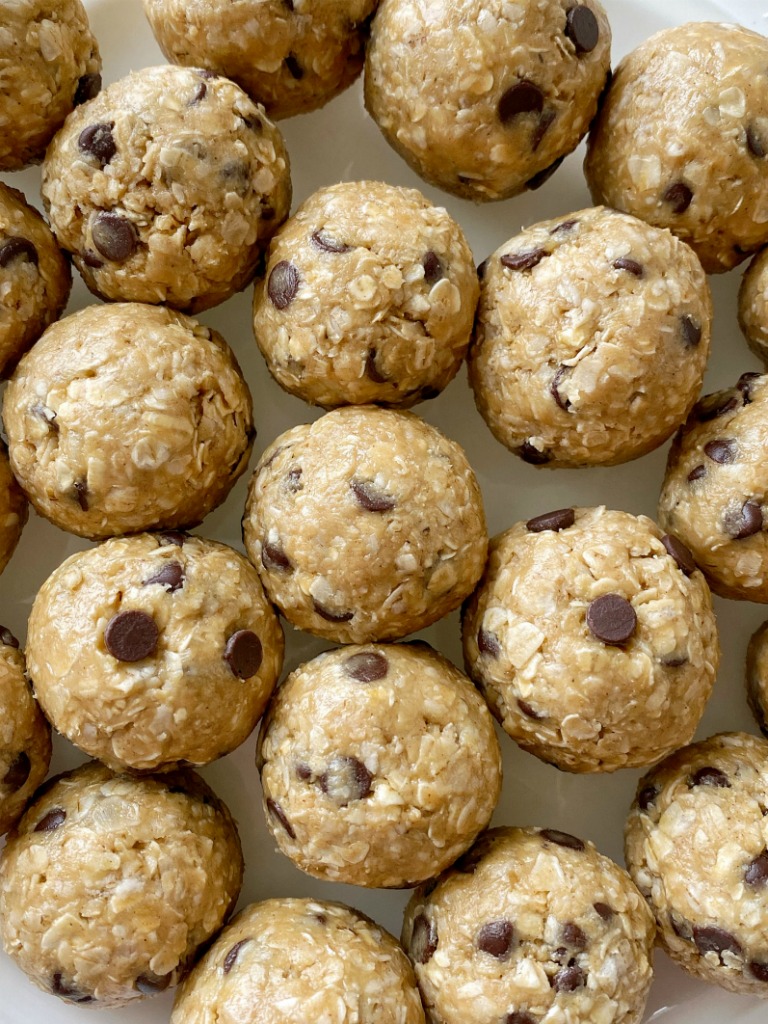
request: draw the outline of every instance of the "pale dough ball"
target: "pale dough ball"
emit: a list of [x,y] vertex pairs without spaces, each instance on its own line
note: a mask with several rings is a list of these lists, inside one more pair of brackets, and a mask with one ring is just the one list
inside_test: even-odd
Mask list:
[[337,642],[357,643],[399,638],[428,626],[457,607],[473,590],[482,572],[488,546],[480,488],[461,447],[411,413],[353,405],[329,413],[311,424],[298,425],[278,437],[264,452],[250,483],[243,525],[245,548],[261,576],[267,594],[294,626]]
[[229,812],[197,774],[181,771],[161,778],[120,776],[94,761],[52,780],[9,836],[0,861],[0,931],[5,951],[38,987],[71,1003],[108,1007],[119,1006],[174,986],[194,961],[196,950],[219,930],[236,903],[242,879],[243,861],[237,830]]
[[621,61],[589,137],[585,171],[594,202],[602,202],[673,232],[693,247],[708,273],[727,272],[768,241],[768,79],[764,73],[768,60],[768,38],[739,26],[704,22],[694,22],[657,32]]
[[655,934],[652,917],[627,873],[582,839],[554,829],[500,828],[486,832],[468,854],[438,880],[415,891],[406,909],[402,941],[412,961],[428,1017],[435,1024],[476,1024],[480,1021],[532,1024],[550,1020],[572,1024],[639,1024],[652,978],[652,953]]
[[677,435],[671,448],[659,502],[659,523],[687,544],[712,589],[721,596],[768,603],[768,536],[764,531],[764,504],[768,490],[768,465],[765,458],[768,435],[768,376],[745,372],[735,387],[703,397]]
[[162,66],[134,71],[72,114],[46,154],[41,192],[58,243],[70,253],[88,288],[103,299],[166,304],[190,312],[198,312],[222,302],[250,283],[271,235],[289,213],[291,190],[288,156],[279,131],[236,84],[206,71]]
[[537,224],[505,243],[482,264],[483,276],[473,345],[470,351],[470,379],[478,408],[497,439],[526,461],[537,465],[566,466],[614,465],[640,456],[662,444],[686,418],[700,390],[710,347],[712,303],[705,275],[694,252],[670,233],[605,208],[595,208]]
[[95,96],[101,88],[101,61],[97,43],[90,30],[87,13],[81,0],[4,0],[0,6],[0,171],[17,170],[41,160],[50,141],[73,108]]
[[479,289],[472,254],[460,227],[443,208],[433,206],[418,191],[365,180],[326,187],[313,194],[275,236],[271,244],[265,279],[255,287],[253,332],[271,373],[283,388],[309,402],[327,407],[371,402],[402,407],[437,395],[456,375],[468,347]]
[[753,259],[743,277],[738,297],[738,313],[739,323],[751,350],[764,364],[768,365],[768,249],[764,249]]
[[168,59],[175,64],[204,67],[233,80],[256,101],[262,103],[270,117],[277,119],[315,110],[351,85],[362,69],[369,20],[378,0],[238,0],[144,0],[144,9],[158,43]]
[[59,249],[47,225],[38,212],[28,205],[22,193],[0,182],[0,375],[5,376],[13,369],[18,359],[37,339],[46,327],[60,316],[68,300],[71,284],[71,272],[67,261]]
[[440,188],[475,201],[499,200],[542,185],[585,134],[597,109],[598,99],[610,70],[611,33],[605,13],[598,0],[576,3],[565,0],[527,0],[512,4],[499,0],[382,0],[373,23],[365,70],[366,107],[388,141],[419,176]]
[[227,927],[178,990],[170,1024],[209,1024],[212,1020],[234,1024],[294,1024],[298,1021],[332,1021],[336,1024],[424,1024],[424,1015],[410,964],[394,937],[358,911],[338,903],[305,899],[272,899],[246,907]]
[[118,538],[71,556],[45,581],[33,604],[28,627],[27,660],[38,699],[55,728],[78,747],[112,767],[148,770],[174,767],[180,762],[203,765],[233,750],[248,737],[263,712],[282,666],[283,632],[252,565],[235,550],[216,542],[173,533]]
[[4,442],[0,441],[0,573],[5,569],[17,545],[28,516],[28,503],[11,470],[7,449]]
[[762,733],[768,738],[768,621],[753,634],[748,645],[746,661],[746,677],[747,695],[749,706]]
[[490,712],[470,681],[449,662],[425,644],[350,646],[321,655],[296,669],[279,688],[262,725],[257,756],[267,822],[279,848],[303,870],[316,877],[359,885],[397,887],[414,885],[440,872],[465,851],[490,820],[501,788],[501,758]]
[[561,509],[516,525],[492,540],[486,573],[463,613],[463,640],[466,665],[506,732],[523,748],[561,769],[576,772],[603,772],[652,764],[692,738],[712,689],[719,661],[719,643],[710,592],[689,551],[674,536],[666,535],[648,518],[602,508]]
[[24,657],[20,650],[18,641],[6,627],[0,627],[0,835],[6,833],[22,814],[25,806],[46,776],[51,756],[51,730],[36,703],[26,679]]
[[768,938],[765,925],[768,914],[768,823],[766,808],[768,788],[768,742],[744,733],[724,733],[687,747],[671,756],[641,780],[626,825],[625,855],[628,869],[656,917],[660,945],[678,965],[693,976],[734,992],[768,998]]
[[224,500],[248,462],[254,434],[250,393],[233,354],[218,332],[165,308],[130,303],[88,307],[52,325],[18,366],[6,390],[3,413],[13,471],[38,512],[63,529],[93,539],[150,529],[173,528],[196,524]]

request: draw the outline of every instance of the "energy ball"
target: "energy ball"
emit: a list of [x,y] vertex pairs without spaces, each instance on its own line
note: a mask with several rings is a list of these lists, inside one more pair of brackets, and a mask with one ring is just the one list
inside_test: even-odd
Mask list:
[[376,6],[376,0],[246,0],[235,4],[229,0],[144,0],[144,9],[158,43],[172,63],[204,67],[233,80],[256,101],[262,103],[270,117],[277,119],[316,110],[348,87],[356,79],[362,69],[369,20]]
[[0,376],[7,376],[19,358],[37,339],[48,325],[60,316],[67,302],[71,286],[71,272],[67,261],[59,249],[48,226],[38,212],[28,205],[22,193],[0,182]]
[[479,289],[472,254],[461,229],[443,208],[433,206],[416,190],[367,181],[343,183],[318,190],[299,209],[272,240],[265,280],[256,286],[254,304],[254,334],[271,373],[284,389],[311,403],[329,407],[347,404],[375,403],[403,407],[437,395],[457,373],[469,344]]
[[88,307],[52,325],[18,366],[6,390],[3,413],[13,471],[38,512],[64,530],[95,539],[152,529],[174,529],[198,523],[223,500],[247,466],[254,435],[250,394],[233,353],[218,333],[170,309],[133,304],[115,304]]
[[463,854],[490,820],[501,789],[501,758],[490,712],[470,681],[448,661],[425,644],[350,646],[320,655],[293,672],[279,688],[261,728],[257,758],[268,825],[281,850],[303,870],[315,877],[365,886],[408,887],[437,874]]
[[748,645],[746,661],[746,673],[747,695],[749,706],[762,733],[768,738],[768,621],[753,634]]
[[378,1024],[424,1024],[424,1015],[410,964],[394,937],[358,911],[338,903],[305,899],[272,899],[246,907],[226,928],[177,991],[170,1024],[207,1024],[211,1021],[247,1021],[251,1024],[293,1024],[297,1021],[332,1021],[336,1024],[371,1022]]
[[733,388],[705,396],[695,407],[671,447],[659,502],[659,524],[678,536],[689,548],[712,589],[720,596],[766,603],[768,599],[768,536],[764,531],[764,504],[768,490],[768,465],[764,457],[768,434],[768,376],[745,372]]
[[639,1024],[652,978],[652,953],[655,934],[652,917],[627,873],[582,839],[554,829],[500,828],[486,832],[468,854],[435,882],[427,883],[414,893],[406,909],[402,941],[412,961],[429,1019],[435,1024],[475,1024],[479,1021],[503,1021],[509,1024],[536,1024],[541,1021],[567,1021],[571,1024]]
[[16,823],[27,803],[46,776],[51,756],[51,729],[35,702],[26,679],[24,657],[19,648],[19,642],[7,628],[0,626],[0,835],[4,834]]
[[589,137],[585,171],[593,200],[637,216],[657,226],[668,228],[694,248],[708,274],[732,269],[768,241],[768,80],[764,73],[768,58],[768,38],[739,26],[706,22],[694,22],[657,32],[620,62]]
[[0,573],[5,569],[17,545],[28,516],[28,505],[25,497],[11,471],[7,449],[4,442],[0,439]]
[[263,454],[250,483],[243,525],[244,544],[268,595],[292,625],[338,643],[358,643],[399,638],[428,626],[457,607],[473,590],[482,573],[487,551],[487,534],[479,484],[460,446],[413,414],[367,406],[350,406],[330,412],[311,424],[298,425],[278,437]]
[[101,88],[101,61],[97,43],[90,30],[87,13],[81,0],[15,0],[3,4],[0,44],[2,75],[0,90],[0,171],[14,171],[41,160],[49,143],[73,108],[94,97]]
[[373,23],[365,70],[365,105],[387,140],[419,176],[439,188],[474,201],[499,200],[542,185],[585,134],[597,110],[598,99],[610,72],[610,28],[603,8],[597,0],[577,3],[549,0],[511,4],[498,0],[382,0]]
[[768,249],[764,249],[753,259],[743,277],[738,297],[738,317],[740,326],[752,351],[768,367]]
[[227,753],[248,738],[264,709],[282,667],[283,632],[252,565],[242,555],[223,544],[175,533],[118,538],[70,557],[45,581],[34,602],[28,626],[27,660],[38,700],[56,729],[81,749],[112,767],[147,770],[165,769],[185,762],[201,766]]
[[492,540],[486,573],[463,613],[463,641],[466,666],[507,733],[524,749],[561,769],[574,772],[600,772],[651,765],[692,738],[714,684],[720,651],[710,592],[689,551],[674,535],[665,534],[648,518],[600,508],[560,509],[517,524]]
[[687,973],[733,992],[768,998],[768,937],[765,926],[768,910],[768,821],[765,815],[768,786],[768,741],[743,733],[724,733],[679,750],[641,780],[627,821],[625,851],[628,869],[657,919],[660,946]]
[[712,303],[706,277],[694,252],[670,233],[603,207],[536,224],[504,244],[485,263],[473,345],[470,351],[470,379],[478,408],[496,438],[528,463],[553,467],[612,465],[641,456],[666,441],[687,416],[700,391],[710,346]]
[[250,283],[271,235],[289,213],[291,190],[288,157],[279,131],[237,85],[208,71],[162,66],[134,71],[72,114],[48,150],[43,168],[43,199],[58,243],[70,253],[89,290],[103,299],[165,304],[189,312],[198,312],[222,302]]
[[229,812],[197,774],[182,771],[162,778],[119,776],[94,761],[52,780],[9,836],[0,861],[0,933],[5,951],[38,987],[71,1003],[115,1007],[174,986],[194,961],[197,949],[218,931],[235,905],[242,881],[243,861],[237,830]]

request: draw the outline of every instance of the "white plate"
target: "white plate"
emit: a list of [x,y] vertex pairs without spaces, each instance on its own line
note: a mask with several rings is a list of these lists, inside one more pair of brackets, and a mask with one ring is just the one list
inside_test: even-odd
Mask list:
[[[359,83],[320,112],[280,123],[291,155],[296,205],[319,186],[342,180],[371,178],[419,188],[435,203],[446,206],[466,231],[478,263],[526,224],[591,205],[581,171],[581,148],[540,191],[481,208],[445,195],[421,182],[390,149],[364,113]],[[634,463],[605,470],[547,471],[528,466],[495,442],[475,410],[463,371],[440,398],[417,407],[417,412],[463,444],[482,482],[491,533],[553,507],[600,504],[653,516],[666,457],[666,447]],[[609,776],[580,777],[563,774],[520,750],[501,733],[506,783],[493,824],[534,824],[560,828],[592,839],[603,852],[622,863],[622,827],[639,773],[626,771]],[[246,878],[239,906],[275,895],[313,895],[347,902],[365,911],[397,935],[407,892],[373,891],[311,880],[275,851],[263,821],[252,737],[241,749],[202,771],[238,818],[246,856]],[[689,20],[730,20],[768,33],[768,17],[760,0],[603,0],[614,31],[613,63],[655,30]],[[295,423],[315,418],[318,412],[285,395],[269,377],[252,339],[249,292],[204,315],[203,320],[217,327],[234,347],[253,393],[258,434],[257,454],[279,433]],[[671,1024],[766,1024],[768,1003],[732,995],[690,979],[659,953],[646,1019]],[[127,1024],[160,1024],[169,1018],[172,993],[114,1012],[71,1007],[35,989],[6,957],[0,953],[0,1024],[64,1024],[82,1019]],[[716,600],[724,657],[715,690],[698,733],[700,738],[726,728],[756,732],[743,695],[743,663],[747,639],[768,614],[768,610],[754,604]],[[69,554],[86,545],[32,515],[15,556],[0,581],[0,620],[24,639],[30,602],[45,577]],[[163,62],[145,21],[140,0],[85,0],[103,54],[105,83],[113,81],[134,68]],[[741,372],[758,368],[735,323],[739,271],[712,279],[716,312],[713,354],[704,390],[732,385]],[[199,532],[241,547],[239,526],[247,482],[244,478],[223,507],[209,516]],[[457,615],[453,615],[422,634],[460,665]],[[291,669],[328,645],[289,629],[286,669]],[[3,176],[39,206],[39,170]],[[53,770],[59,771],[81,762],[82,756],[60,739],[55,748]],[[94,301],[78,279],[68,311]]]

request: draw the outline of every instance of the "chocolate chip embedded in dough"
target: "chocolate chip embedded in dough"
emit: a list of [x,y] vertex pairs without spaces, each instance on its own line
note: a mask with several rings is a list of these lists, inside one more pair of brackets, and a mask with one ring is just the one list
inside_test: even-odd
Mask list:
[[302,474],[302,467],[295,467],[290,470],[286,476],[286,489],[291,492],[295,493],[302,489],[303,485],[300,481]]
[[540,720],[546,717],[545,715],[532,707],[529,703],[518,697],[517,703],[520,710],[525,716],[533,720]]
[[117,148],[112,132],[114,122],[89,124],[81,132],[78,138],[78,147],[81,153],[95,158],[102,167],[106,166],[116,154]]
[[707,396],[697,403],[694,410],[696,418],[701,422],[708,422],[737,408],[741,403],[738,397],[727,391]]
[[524,1011],[514,1011],[507,1014],[502,1024],[539,1024],[539,1019]]
[[565,36],[571,40],[578,55],[591,52],[596,46],[599,40],[599,27],[598,22],[592,10],[585,5],[579,4],[569,9],[566,14]]
[[693,198],[693,192],[690,187],[683,182],[679,181],[672,184],[666,189],[663,195],[663,201],[670,205],[674,214],[683,214],[689,207]]
[[508,124],[520,115],[531,113],[541,113],[544,101],[544,95],[541,89],[534,83],[526,79],[521,79],[504,92],[498,104],[498,114],[502,124]]
[[414,920],[410,944],[410,954],[413,960],[420,964],[426,964],[432,957],[438,946],[438,933],[437,926],[422,913],[419,913]]
[[14,792],[22,788],[27,781],[31,770],[31,762],[29,757],[25,752],[21,751],[12,761],[2,780],[2,784],[8,787]]
[[630,602],[620,595],[611,593],[603,595],[590,603],[587,610],[586,617],[587,626],[596,638],[609,645],[622,645],[634,634],[637,624],[637,616]]
[[753,887],[764,886],[768,881],[768,850],[764,850],[761,854],[757,855],[747,866],[744,875],[744,879],[747,884]]
[[585,847],[584,841],[570,834],[554,829],[543,829],[539,833],[542,839],[563,847],[579,851],[583,851]]
[[286,309],[293,301],[298,291],[300,282],[298,270],[293,264],[284,260],[277,263],[273,268],[269,276],[267,287],[267,293],[273,305],[280,310]]
[[295,840],[296,836],[295,832],[291,824],[281,806],[271,798],[267,798],[266,803],[267,809],[271,816],[279,823],[290,838]]
[[687,476],[688,483],[692,483],[706,475],[706,468],[702,463],[692,469]]
[[726,774],[716,767],[712,766],[705,766],[700,768],[689,777],[688,784],[689,788],[701,786],[706,786],[718,788],[731,788],[731,785]]
[[768,148],[759,127],[753,122],[746,126],[745,136],[747,147],[750,153],[759,159],[764,158],[768,153]]
[[362,651],[352,655],[343,661],[343,669],[346,675],[358,682],[365,683],[371,683],[382,679],[388,674],[389,662],[385,655],[374,651]]
[[550,235],[554,236],[563,233],[569,233],[579,223],[578,219],[569,218],[554,226],[550,231]]
[[377,513],[391,512],[396,506],[396,502],[393,497],[380,489],[373,482],[356,479],[352,479],[349,486],[359,506],[366,511]]
[[33,831],[36,832],[49,832],[58,829],[65,821],[67,817],[67,812],[62,808],[53,808],[44,815],[37,823]]
[[567,922],[562,925],[560,933],[563,944],[574,949],[582,950],[585,949],[588,943],[587,937],[583,930],[573,922]]
[[584,970],[575,964],[560,969],[550,980],[550,985],[558,992],[572,992],[582,987],[586,984],[586,974]]
[[235,632],[228,638],[224,653],[224,658],[235,676],[241,679],[249,678],[257,673],[262,663],[263,655],[263,649],[259,637],[251,630],[243,629]]
[[322,618],[333,623],[341,623],[351,621],[354,616],[354,611],[338,611],[330,608],[314,599],[312,602],[314,611]]
[[478,931],[475,938],[475,944],[477,949],[501,961],[509,959],[514,941],[514,928],[512,922],[506,919],[501,919],[486,923]]
[[477,636],[477,643],[478,649],[481,654],[486,654],[496,658],[501,654],[501,646],[498,638],[495,633],[480,627]]
[[[546,133],[557,117],[555,109],[543,109],[534,130],[531,139],[531,151],[535,153],[539,147]],[[554,166],[550,165],[535,174],[526,184],[529,189],[534,190],[542,185],[552,175],[564,157],[559,157]],[[539,182],[536,180],[543,175],[547,176]]]
[[717,926],[693,926],[693,941],[701,953],[714,952],[718,953],[729,952],[737,956],[743,956],[743,949],[739,941],[729,932]]
[[365,372],[367,377],[375,383],[384,383],[388,382],[388,378],[380,371],[376,364],[377,352],[376,348],[371,348],[368,352],[365,365]]
[[4,268],[14,261],[19,259],[37,266],[39,259],[36,248],[30,240],[20,236],[13,236],[0,242],[0,268]]
[[752,400],[753,386],[756,380],[764,375],[759,372],[753,371],[742,373],[737,383],[736,387],[741,391],[743,400],[743,405],[751,404]]
[[696,347],[700,343],[702,336],[702,327],[689,314],[684,314],[679,317],[681,331],[683,340],[688,347]]
[[659,658],[659,663],[666,668],[678,668],[683,666],[689,662],[689,657],[684,654],[673,654],[665,655]]
[[612,265],[614,269],[627,272],[638,278],[644,277],[644,268],[639,262],[627,257],[620,257],[613,261]]
[[173,976],[173,971],[162,975],[158,975],[151,971],[147,971],[138,976],[135,982],[136,989],[146,995],[153,995],[167,990],[171,983]]
[[284,64],[293,79],[298,81],[302,79],[304,75],[304,71],[295,55],[291,53],[284,59]]
[[76,1003],[89,1003],[95,1001],[92,996],[84,994],[70,982],[64,980],[61,972],[55,972],[51,981],[51,989],[52,993],[60,997]]
[[342,242],[338,241],[323,231],[314,231],[310,238],[311,243],[319,250],[324,252],[336,254],[342,254],[351,251],[352,247]]
[[20,647],[19,641],[7,627],[0,626],[0,643],[7,646],[17,649]]
[[86,512],[89,510],[88,489],[86,481],[82,480],[78,480],[73,484],[74,498],[79,505],[82,511]]
[[269,571],[286,572],[291,572],[294,568],[292,562],[288,557],[279,541],[273,542],[266,541],[262,544],[261,553],[262,566]]
[[136,662],[155,654],[160,631],[152,616],[143,611],[135,609],[118,613],[109,620],[104,632],[104,642],[109,653],[118,660],[126,662]]
[[637,797],[637,802],[640,809],[646,812],[648,809],[658,796],[660,791],[656,786],[650,785],[641,789]]
[[738,453],[738,442],[734,439],[724,439],[718,438],[707,442],[704,447],[704,454],[713,461],[719,464],[729,464],[736,461]]
[[341,807],[347,806],[351,802],[364,799],[370,795],[373,776],[364,764],[357,758],[345,755],[334,756],[319,779],[322,791]]
[[763,526],[763,516],[761,506],[749,498],[738,508],[728,510],[723,517],[723,529],[728,536],[735,540],[746,539],[760,532]]
[[207,87],[205,82],[198,83],[192,96],[188,103],[188,106],[195,106],[202,102],[202,100],[207,96]]
[[521,459],[527,463],[534,465],[544,465],[552,459],[548,452],[539,450],[527,440],[517,451]]
[[93,269],[101,269],[104,265],[104,261],[92,249],[86,248],[80,255],[82,262],[87,266]]
[[661,542],[669,555],[673,558],[679,568],[686,576],[690,576],[696,569],[697,567],[692,554],[686,545],[675,536],[670,534],[666,534],[661,538]]
[[182,547],[189,535],[180,531],[164,531],[156,535],[159,541],[160,541],[161,545],[172,545]]
[[593,908],[601,919],[606,923],[612,919],[615,916],[616,912],[613,907],[606,903],[601,901],[593,903]]
[[575,510],[572,508],[564,508],[540,515],[531,519],[526,522],[526,527],[529,532],[536,533],[550,531],[558,532],[575,524]]
[[240,951],[244,945],[251,941],[250,938],[245,938],[232,946],[227,953],[222,964],[222,971],[224,975],[229,974],[238,957]]
[[158,572],[143,582],[143,586],[148,586],[156,584],[166,587],[169,593],[174,593],[183,587],[186,577],[182,566],[177,561],[169,561]]
[[56,421],[57,413],[45,405],[41,402],[35,402],[30,408],[29,412],[44,421],[51,430],[57,433],[59,429]]
[[91,224],[91,233],[94,246],[100,254],[110,261],[119,263],[124,262],[132,256],[138,246],[138,235],[136,227],[129,219],[111,211],[100,211],[94,218]]
[[549,390],[558,407],[567,413],[571,407],[571,403],[569,399],[560,394],[559,386],[571,371],[571,368],[561,364],[551,381]]
[[438,255],[430,249],[421,260],[424,271],[424,276],[425,282],[429,285],[433,285],[443,278],[445,275],[443,264]]
[[96,97],[101,90],[102,84],[102,76],[98,73],[82,75],[78,81],[73,100],[73,105],[78,106]]
[[500,257],[501,264],[506,268],[515,271],[522,271],[531,269],[535,267],[540,263],[542,259],[549,255],[544,249],[538,248],[537,249],[505,254]]
[[752,961],[747,965],[750,972],[755,979],[764,983],[768,983],[768,962]]

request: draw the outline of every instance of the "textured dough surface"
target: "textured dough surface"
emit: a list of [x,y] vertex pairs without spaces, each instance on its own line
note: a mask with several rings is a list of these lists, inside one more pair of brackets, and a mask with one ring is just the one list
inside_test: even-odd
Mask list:
[[750,264],[743,277],[738,297],[738,317],[740,326],[752,351],[764,364],[768,365],[768,248],[757,254]]
[[497,439],[528,462],[553,466],[611,465],[635,458],[661,445],[686,418],[700,390],[710,346],[712,305],[707,279],[695,254],[672,234],[605,208],[595,208],[537,224],[503,244],[485,263],[473,345],[470,351],[470,379],[478,408]]
[[362,70],[368,23],[378,0],[237,0],[144,0],[144,9],[157,40],[165,55],[172,63],[204,67],[233,80],[255,100],[263,104],[271,118],[283,118],[317,109],[349,86]]
[[693,247],[708,273],[728,271],[768,241],[768,80],[764,74],[768,58],[768,38],[739,26],[702,22],[693,22],[657,32],[628,55],[619,65],[589,137],[585,171],[593,199],[669,229]]
[[198,947],[217,932],[236,903],[244,867],[239,839],[231,815],[200,777],[189,771],[141,779],[115,775],[102,765],[92,762],[52,780],[8,838],[0,863],[0,931],[6,952],[37,986],[68,1001],[104,1007],[118,1006],[175,985],[192,961]]
[[28,516],[28,503],[11,470],[7,449],[4,442],[0,441],[0,573],[5,569],[17,545]]
[[243,524],[245,547],[262,580],[267,594],[294,626],[339,643],[355,643],[400,638],[432,623],[459,606],[480,579],[488,548],[482,500],[477,480],[460,446],[411,413],[362,406],[337,409],[312,423],[296,426],[279,436],[263,454],[251,481]]
[[[146,770],[173,767],[180,761],[203,765],[231,751],[247,738],[263,712],[280,671],[283,651],[283,632],[251,564],[235,550],[217,542],[197,538],[158,534],[115,539],[69,557],[43,584],[33,604],[28,627],[27,660],[38,699],[56,729],[84,751],[118,770],[123,767]],[[137,661],[120,660],[109,651],[104,632],[118,615],[138,611],[151,617],[159,632],[155,651]],[[227,653],[242,630],[254,633],[260,649],[243,674]]]
[[[436,395],[455,377],[468,346],[479,291],[473,256],[460,227],[443,208],[434,206],[416,190],[367,181],[343,183],[318,190],[273,237],[264,281],[256,285],[254,304],[254,332],[271,374],[288,392],[325,407],[372,402],[403,407]],[[285,286],[289,274],[293,275],[290,288]]]
[[18,366],[6,390],[3,413],[13,471],[38,512],[62,528],[85,537],[101,538],[153,528],[172,528],[195,524],[222,502],[247,465],[253,438],[251,397],[231,349],[215,331],[168,309],[134,304],[90,306],[52,325]]
[[734,992],[768,998],[768,937],[765,924],[768,912],[768,741],[743,733],[723,733],[676,752],[641,780],[627,821],[625,851],[628,869],[655,914],[662,947],[679,966],[694,976]]
[[764,504],[768,490],[768,465],[764,457],[768,440],[768,377],[746,372],[734,388],[705,396],[695,407],[671,447],[659,502],[659,523],[676,535],[689,547],[712,589],[721,596],[768,603],[768,537],[764,529]]
[[280,132],[236,84],[208,72],[162,65],[136,71],[105,89],[98,97],[74,111],[45,155],[42,190],[46,209],[59,244],[70,253],[88,288],[103,299],[166,304],[193,313],[218,304],[249,284],[271,235],[288,214],[291,197],[289,162]]
[[756,722],[764,736],[768,737],[768,621],[753,634],[748,645],[746,661],[746,685],[748,702]]
[[13,171],[41,160],[48,144],[73,108],[96,94],[101,86],[101,61],[97,43],[90,30],[87,14],[81,0],[1,0],[0,5],[0,171]]
[[[602,6],[595,0],[575,5],[569,0],[512,3],[495,0],[382,0],[373,23],[365,70],[365,105],[387,140],[420,176],[436,186],[475,202],[502,199],[542,184],[566,154],[575,148],[596,113],[598,98],[610,69],[610,29]],[[596,25],[597,38],[591,50],[580,52],[568,32],[567,13],[572,7],[587,8]]]
[[[491,541],[489,562],[481,584],[466,606],[462,625],[466,666],[507,733],[526,750],[564,770],[579,772],[609,771],[652,764],[692,738],[715,680],[720,651],[710,592],[700,571],[685,574],[662,542],[663,532],[648,518],[600,508],[574,510],[574,524],[562,529],[533,532],[520,522]],[[638,623],[625,644],[604,643],[588,626],[592,603],[608,594],[618,595],[633,608]]]
[[490,712],[470,681],[447,660],[424,644],[347,647],[323,654],[296,669],[279,688],[262,725],[258,757],[267,823],[281,851],[312,876],[359,885],[395,887],[413,885],[439,873],[464,852],[490,820],[501,788],[501,757]]
[[171,1020],[172,1024],[294,1024],[298,1021],[341,1024],[424,1024],[424,1015],[410,964],[395,939],[360,912],[337,903],[307,899],[272,899],[246,907],[228,926],[178,990]]
[[574,1024],[637,1024],[641,1019],[652,977],[653,919],[628,874],[586,842],[553,829],[500,828],[484,833],[470,852],[436,882],[418,888],[406,908],[402,940],[413,962],[428,1018],[434,1024],[475,1024],[479,1021],[506,1021],[512,1024],[535,1024],[540,1021]]

